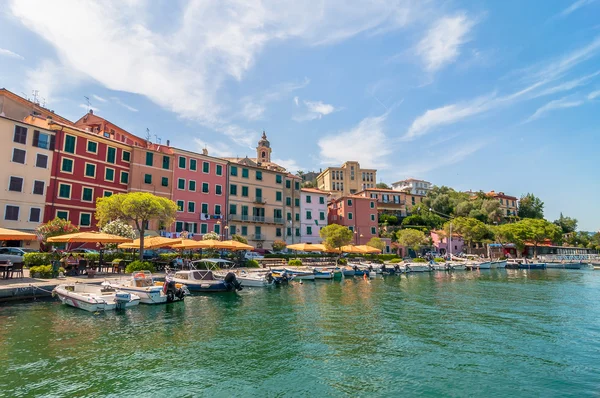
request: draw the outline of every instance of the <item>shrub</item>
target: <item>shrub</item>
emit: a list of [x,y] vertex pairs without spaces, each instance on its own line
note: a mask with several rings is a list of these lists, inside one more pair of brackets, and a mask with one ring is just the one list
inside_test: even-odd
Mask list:
[[249,268],[259,268],[260,266],[258,262],[259,261],[253,260],[247,260],[245,264],[246,267]]
[[441,257],[436,257],[435,256],[434,261],[438,263],[442,263],[445,262],[445,259]]
[[287,245],[286,242],[285,242],[281,240],[275,240],[272,245],[273,250],[277,252],[281,251],[286,248]]
[[420,263],[426,263],[427,261],[423,258],[415,258],[411,260],[413,261],[411,262]]
[[346,258],[341,258],[339,259],[338,259],[337,263],[340,265],[347,265],[348,261]]
[[126,273],[132,273],[138,271],[142,271],[147,270],[151,272],[155,272],[155,268],[153,264],[149,262],[141,261],[137,260],[132,262],[128,265],[127,266],[125,270]]
[[302,260],[298,259],[291,259],[288,261],[288,265],[291,266],[302,266]]
[[[40,265],[38,266],[32,266],[30,269],[30,277],[34,277],[37,273],[37,277],[45,279],[49,279],[53,277],[52,272],[52,265]],[[63,267],[59,267],[58,273],[59,272],[65,272],[65,269]]]
[[158,256],[159,260],[164,261],[171,261],[177,258],[180,255],[177,253],[160,253]]
[[395,263],[399,263],[403,260],[399,258],[394,258],[390,260],[390,263],[397,264]]
[[28,267],[41,266],[51,263],[54,253],[38,253],[32,252],[34,253],[26,253],[24,256],[24,265]]

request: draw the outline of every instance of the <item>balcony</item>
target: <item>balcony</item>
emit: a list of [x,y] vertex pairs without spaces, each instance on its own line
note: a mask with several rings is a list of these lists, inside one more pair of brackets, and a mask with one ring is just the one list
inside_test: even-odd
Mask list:
[[261,196],[258,196],[254,198],[254,203],[259,204],[266,204],[266,199]]
[[251,240],[258,241],[262,241],[266,240],[266,235],[264,234],[255,234],[251,236]]
[[274,218],[261,216],[243,215],[229,215],[229,221],[237,221],[255,223],[276,224],[280,225],[284,224],[283,218]]

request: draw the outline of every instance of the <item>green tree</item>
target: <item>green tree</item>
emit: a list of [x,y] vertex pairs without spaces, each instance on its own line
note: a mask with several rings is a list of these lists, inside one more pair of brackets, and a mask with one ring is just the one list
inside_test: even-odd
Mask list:
[[235,234],[231,236],[231,239],[237,241],[241,243],[248,244],[248,240],[244,237],[240,235],[236,234]]
[[[118,219],[109,222],[103,226],[100,230],[101,232],[109,234],[123,237],[135,240],[136,236],[134,228],[130,225]],[[107,244],[106,247],[109,248],[115,248],[118,244]]]
[[316,187],[312,181],[307,181],[303,183],[303,187],[306,188],[316,188]]
[[596,232],[595,234],[591,236],[589,245],[587,246],[593,249],[599,250],[600,248],[600,232]]
[[528,218],[515,223],[519,225],[518,233],[520,234],[519,238],[526,243],[532,243],[534,246],[534,258],[537,258],[537,249],[539,244],[548,240],[555,242],[561,238],[561,230],[558,226],[543,219],[539,219]]
[[413,249],[415,252],[418,251],[419,247],[427,242],[427,239],[424,233],[421,231],[413,229],[403,229],[396,232],[397,242],[401,245],[405,247]]
[[563,234],[567,234],[575,232],[577,228],[578,220],[573,218],[563,216],[563,214],[561,211],[559,219],[555,220],[554,224],[561,228]]
[[591,236],[586,232],[581,231],[577,232],[573,232],[568,234],[566,240],[567,244],[574,247],[580,247],[585,248],[589,246],[592,241]]
[[146,229],[146,224],[153,220],[169,225],[175,220],[177,209],[175,202],[166,198],[143,192],[133,192],[122,194],[116,194],[108,197],[98,198],[96,204],[96,211],[95,216],[100,226],[103,226],[114,220],[118,219],[133,223],[139,233],[140,239],[140,250],[139,257],[141,262],[143,259],[144,236]]
[[385,244],[380,237],[374,237],[370,239],[366,244],[368,246],[382,250],[385,248]]
[[344,226],[337,224],[331,224],[321,229],[319,233],[324,243],[328,248],[335,249],[339,249],[343,246],[347,245],[351,243],[354,237],[353,232],[348,228]]
[[532,193],[528,193],[519,199],[518,215],[520,218],[543,219],[544,215],[543,208],[544,210],[544,203]]
[[406,227],[411,226],[422,226],[429,230],[439,228],[443,225],[444,219],[438,215],[428,210],[429,209],[422,205],[418,205],[412,208],[412,214],[402,220],[402,226]]
[[383,182],[380,182],[376,184],[376,188],[381,189],[391,189],[387,184]]
[[466,217],[456,217],[452,222],[454,231],[462,237],[467,247],[468,252],[473,243],[478,242],[483,242],[490,239],[491,233],[487,226],[482,222],[474,218]]
[[57,217],[37,227],[35,233],[41,238],[42,242],[46,243],[48,238],[56,236],[79,232],[79,229],[75,226],[68,220],[65,220]]
[[272,245],[273,250],[278,252],[284,250],[286,247],[287,246],[286,242],[285,242],[281,240],[275,240]]

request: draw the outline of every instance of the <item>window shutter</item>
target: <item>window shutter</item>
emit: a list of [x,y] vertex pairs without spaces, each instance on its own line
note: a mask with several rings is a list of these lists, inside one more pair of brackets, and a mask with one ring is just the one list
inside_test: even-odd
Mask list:
[[53,150],[55,149],[55,136],[53,135],[51,135],[50,142],[50,148],[48,149]]
[[34,130],[33,139],[33,143],[31,144],[35,147],[38,147],[39,141],[39,134],[40,134],[38,130]]

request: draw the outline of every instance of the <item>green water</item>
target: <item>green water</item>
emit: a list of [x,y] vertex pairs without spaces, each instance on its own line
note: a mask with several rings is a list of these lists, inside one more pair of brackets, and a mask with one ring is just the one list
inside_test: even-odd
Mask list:
[[50,301],[4,304],[0,306],[0,395],[15,397],[44,396],[178,396],[309,396],[313,397],[330,396],[597,396],[600,391],[600,271],[551,270],[543,271],[494,270],[448,274],[437,273],[380,278],[369,282],[362,279],[296,284],[281,288],[245,290],[240,293],[189,297],[184,302],[160,306],[139,306],[126,312],[95,315]]

